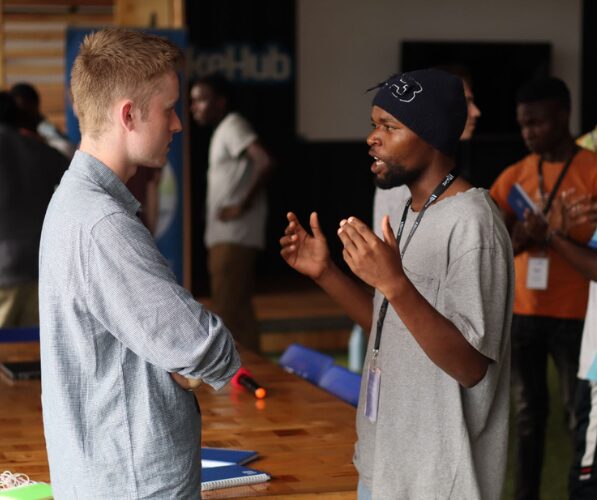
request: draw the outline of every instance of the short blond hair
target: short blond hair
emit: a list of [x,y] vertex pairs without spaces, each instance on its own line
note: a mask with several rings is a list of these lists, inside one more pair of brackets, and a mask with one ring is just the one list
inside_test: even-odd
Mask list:
[[157,89],[155,80],[171,70],[175,71],[181,67],[183,59],[182,51],[171,42],[163,38],[138,31],[119,28],[107,28],[87,35],[82,43],[72,68],[70,86],[74,109],[79,121],[81,133],[96,137],[102,134],[109,122],[109,108],[118,99],[129,98],[136,102],[144,116],[148,102]]

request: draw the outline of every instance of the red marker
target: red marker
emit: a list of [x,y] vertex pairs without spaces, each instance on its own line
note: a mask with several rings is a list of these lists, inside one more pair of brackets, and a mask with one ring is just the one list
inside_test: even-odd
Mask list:
[[231,380],[232,385],[236,387],[241,387],[246,389],[253,393],[257,399],[262,399],[266,397],[266,392],[265,388],[261,387],[252,377],[251,373],[246,369],[241,367]]

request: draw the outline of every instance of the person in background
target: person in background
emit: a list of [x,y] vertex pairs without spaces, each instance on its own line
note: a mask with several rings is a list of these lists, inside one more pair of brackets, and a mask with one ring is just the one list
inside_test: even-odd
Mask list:
[[24,132],[29,134],[36,138],[43,140],[50,146],[57,150],[70,160],[74,154],[76,148],[57,127],[53,124],[41,113],[40,104],[41,104],[39,94],[35,88],[29,83],[22,82],[14,85],[10,90],[17,104],[19,111],[19,125]]
[[510,321],[513,290],[512,252],[508,234],[498,211],[485,190],[474,188],[455,173],[454,153],[466,122],[466,102],[461,79],[440,70],[430,69],[396,75],[381,84],[373,100],[371,118],[373,129],[367,138],[375,182],[382,190],[398,187],[394,206],[380,206],[380,219],[375,220],[375,233],[354,216],[341,221],[338,234],[343,244],[343,258],[355,275],[376,290],[374,299],[330,260],[329,249],[315,213],[310,214],[311,235],[290,212],[284,236],[280,239],[282,256],[291,267],[315,280],[366,331],[371,330],[357,413],[357,441],[354,460],[359,473],[358,500],[454,498],[472,500],[500,500],[506,464],[509,394]]
[[460,141],[469,141],[472,139],[478,120],[482,114],[475,101],[473,89],[471,72],[464,66],[454,64],[456,65],[446,65],[438,66],[437,68],[459,77],[462,79],[467,107],[467,119],[464,128],[460,137]]
[[260,351],[260,335],[258,323],[252,302],[256,262],[259,250],[264,248],[267,212],[267,204],[265,186],[275,166],[274,159],[263,146],[248,121],[235,111],[230,84],[221,75],[209,75],[195,81],[191,86],[190,95],[192,115],[197,124],[214,128],[209,147],[209,165],[207,175],[207,206],[205,244],[208,250],[208,268],[210,277],[212,305],[215,312],[219,314],[240,344],[256,352]]
[[40,338],[43,421],[53,493],[59,499],[102,498],[127,498],[161,500],[199,498],[201,487],[201,415],[193,389],[202,380],[218,390],[231,379],[241,364],[232,337],[220,319],[194,300],[190,292],[180,286],[146,227],[136,215],[139,205],[125,185],[140,165],[156,169],[164,167],[172,137],[183,128],[174,108],[179,98],[178,70],[182,64],[182,51],[166,39],[138,31],[111,28],[86,35],[72,67],[70,85],[81,132],[81,144],[50,203],[44,222],[39,256]]
[[[35,87],[28,83],[21,82],[14,85],[10,90],[18,106],[18,120],[20,129],[23,133],[39,140],[44,141],[50,146],[57,150],[70,160],[73,156],[76,148],[61,131],[42,114],[40,108],[41,103],[39,95]],[[127,183],[127,186],[135,198],[141,203],[140,218],[153,235],[156,229],[159,210],[159,192],[160,170],[142,167],[140,166],[137,171]]]
[[[581,338],[587,303],[589,281],[552,247],[532,239],[524,220],[517,219],[507,200],[515,183],[520,185],[551,224],[560,211],[560,193],[575,189],[578,195],[597,196],[597,154],[586,150],[579,150],[569,130],[570,104],[569,90],[561,79],[550,77],[530,81],[518,90],[516,112],[522,135],[530,154],[501,173],[489,191],[503,213],[511,235],[515,258],[516,280],[514,314],[512,328],[512,369],[516,424],[516,439],[515,494],[517,500],[535,500],[539,497],[549,403],[547,380],[548,355],[553,358],[559,376],[560,390],[570,429],[574,428],[574,396]],[[584,245],[592,235],[592,225],[584,223],[571,228],[569,238]]]
[[12,95],[6,92],[0,92],[0,309],[0,328],[23,327],[39,325],[38,298],[38,254],[40,237],[44,216],[51,197],[63,174],[68,167],[68,161],[60,154],[48,146],[30,137],[22,135],[17,128],[17,107]]

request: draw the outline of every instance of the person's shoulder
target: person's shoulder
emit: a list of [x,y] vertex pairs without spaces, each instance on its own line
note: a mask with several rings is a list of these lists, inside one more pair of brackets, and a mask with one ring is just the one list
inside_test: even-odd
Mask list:
[[577,154],[577,159],[578,163],[589,168],[597,169],[597,153],[584,148],[580,148]]
[[217,128],[224,128],[233,127],[242,124],[248,123],[248,121],[239,113],[235,111],[231,111],[221,120]]
[[532,168],[535,169],[539,160],[539,156],[535,153],[531,153],[514,163],[507,166],[499,175],[494,183],[504,182],[508,179],[513,178],[515,179],[524,175],[527,173],[528,169]]
[[55,193],[55,201],[63,212],[74,222],[76,221],[90,232],[96,224],[110,216],[116,214],[126,215],[126,208],[120,203],[101,186],[95,182],[71,168],[67,172]]
[[482,188],[473,187],[465,191],[460,192],[449,198],[446,200],[450,200],[449,211],[455,218],[468,218],[472,214],[477,214],[485,216],[488,216],[490,208],[493,203],[486,189]]
[[221,123],[221,128],[226,129],[239,130],[254,133],[253,127],[247,119],[237,111],[230,111],[226,116]]
[[486,189],[480,188],[471,188],[471,189],[453,196],[448,211],[449,216],[455,228],[459,227],[469,232],[481,235],[491,241],[496,232],[507,234],[502,217],[497,206]]
[[383,207],[392,206],[396,203],[405,202],[410,196],[410,192],[406,186],[399,186],[388,189],[376,188],[374,195],[374,206],[379,207]]

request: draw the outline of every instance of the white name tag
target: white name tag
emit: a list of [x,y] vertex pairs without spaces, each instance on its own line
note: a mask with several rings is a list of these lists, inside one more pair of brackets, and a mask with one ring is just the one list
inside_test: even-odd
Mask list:
[[528,289],[541,290],[546,290],[548,285],[549,261],[548,257],[531,257],[528,259],[527,280],[526,284]]

